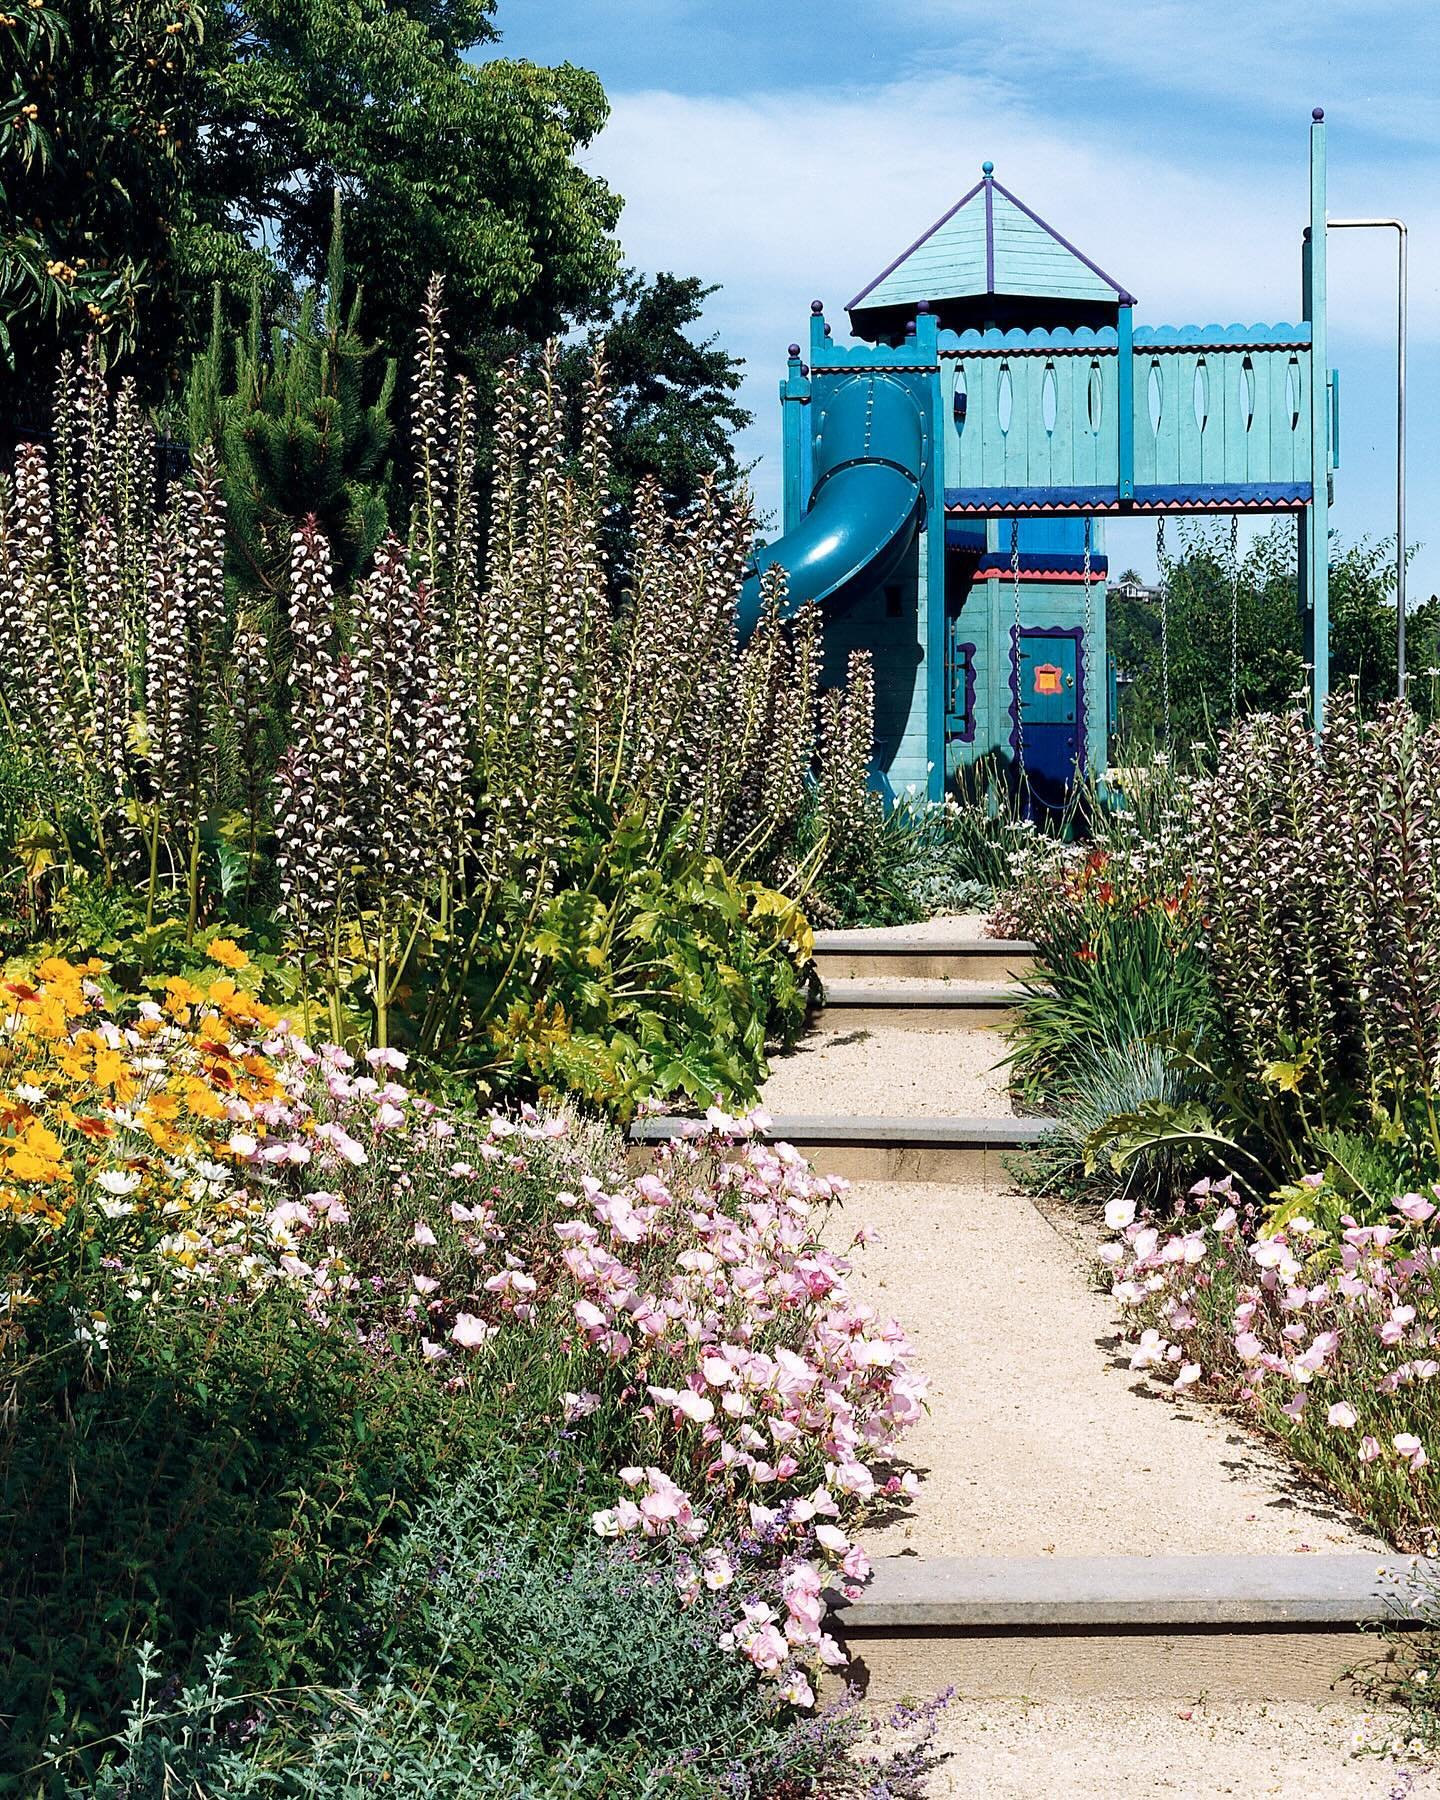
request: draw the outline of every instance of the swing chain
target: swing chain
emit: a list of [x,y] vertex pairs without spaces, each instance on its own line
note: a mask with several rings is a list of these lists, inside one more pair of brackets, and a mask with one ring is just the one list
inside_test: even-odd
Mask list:
[[1014,608],[1014,672],[1016,771],[1018,783],[1025,780],[1024,758],[1024,735],[1021,618],[1020,554],[1019,547],[1019,521],[1017,516],[1012,518],[1010,563]]
[[1238,714],[1238,618],[1240,571],[1238,547],[1238,515],[1232,514],[1230,524],[1231,597],[1230,616],[1230,718],[1233,727]]
[[1157,573],[1160,585],[1161,623],[1161,663],[1163,710],[1163,736],[1167,757],[1172,751],[1171,689],[1169,647],[1169,571],[1165,539],[1165,520],[1162,514],[1158,521],[1156,547]]

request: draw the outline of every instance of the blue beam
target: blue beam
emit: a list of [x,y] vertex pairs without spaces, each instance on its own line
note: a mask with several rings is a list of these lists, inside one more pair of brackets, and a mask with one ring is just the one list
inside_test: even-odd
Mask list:
[[1118,336],[1117,404],[1118,414],[1118,497],[1123,501],[1134,498],[1134,375],[1133,306],[1124,305],[1119,308],[1117,324]]

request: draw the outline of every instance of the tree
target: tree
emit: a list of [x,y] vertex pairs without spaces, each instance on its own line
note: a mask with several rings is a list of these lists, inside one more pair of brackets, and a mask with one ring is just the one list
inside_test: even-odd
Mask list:
[[301,520],[314,519],[329,542],[336,577],[347,587],[382,541],[389,522],[391,411],[397,364],[365,343],[356,329],[363,294],[348,283],[338,192],[334,198],[331,246],[323,289],[310,288],[289,320],[263,333],[258,287],[246,328],[226,339],[217,286],[210,345],[194,364],[187,383],[185,407],[190,445],[212,444],[218,454],[227,530],[227,573],[244,588],[275,598],[288,587],[292,534]]
[[574,160],[604,124],[608,105],[596,75],[502,59],[473,63],[465,55],[495,40],[489,0],[42,0],[28,0],[0,16],[0,199],[4,205],[0,305],[0,349],[10,360],[9,417],[21,388],[32,398],[48,392],[60,351],[95,329],[109,361],[136,375],[145,398],[173,391],[204,334],[213,282],[219,279],[228,323],[243,324],[257,280],[267,307],[284,304],[324,274],[333,192],[345,200],[350,262],[365,295],[356,330],[395,347],[408,342],[429,274],[444,274],[456,348],[484,362],[487,333],[516,332],[533,342],[592,314],[616,282],[618,198]]
[[207,131],[198,181],[217,200],[232,231],[262,236],[285,273],[298,284],[318,279],[324,264],[334,189],[345,199],[349,258],[365,296],[358,329],[391,345],[408,341],[430,273],[444,274],[452,338],[461,350],[484,331],[509,327],[539,339],[589,311],[615,278],[618,201],[602,180],[580,169],[573,157],[603,126],[609,109],[598,77],[568,65],[551,69],[513,60],[466,61],[466,54],[495,40],[492,0],[205,0],[213,50],[207,61]]
[[[20,5],[0,17],[4,58],[0,86],[0,400],[10,431],[33,434],[48,422],[48,398],[60,352],[94,335],[110,360],[125,359],[149,392],[163,384],[171,365],[189,297],[176,240],[195,225],[187,192],[201,114],[201,70],[207,50],[204,15],[188,0],[135,0],[122,7],[96,0]],[[254,259],[236,244],[234,260]]]
[[[1302,622],[1299,614],[1294,526],[1280,522],[1258,540],[1234,570],[1223,524],[1182,525],[1180,553],[1168,570],[1170,704],[1172,745],[1182,757],[1229,721],[1232,583],[1236,602],[1237,702],[1241,713],[1282,710],[1306,684]],[[1370,714],[1396,691],[1394,546],[1364,539],[1349,547],[1332,546],[1330,659],[1332,690],[1354,686],[1363,711]],[[1160,604],[1110,598],[1108,610],[1109,647],[1127,677],[1119,724],[1123,737],[1161,744],[1164,713]],[[1431,707],[1423,669],[1440,661],[1440,601],[1432,600],[1408,615],[1413,700],[1422,710]]]
[[577,411],[591,357],[602,338],[614,404],[613,443],[615,496],[625,506],[640,481],[651,475],[659,481],[669,510],[679,512],[694,502],[706,477],[715,472],[728,485],[742,473],[735,459],[733,435],[750,424],[752,416],[735,398],[741,386],[744,363],[721,348],[716,335],[695,339],[690,330],[702,319],[705,300],[719,290],[694,278],[662,273],[651,279],[627,268],[616,282],[585,342],[571,345],[561,360],[559,374]]

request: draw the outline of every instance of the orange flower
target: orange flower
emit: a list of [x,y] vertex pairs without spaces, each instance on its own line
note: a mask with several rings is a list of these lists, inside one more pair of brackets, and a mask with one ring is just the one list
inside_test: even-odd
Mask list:
[[5,1175],[14,1181],[48,1185],[73,1182],[73,1175],[66,1160],[61,1140],[40,1120],[32,1118],[24,1124],[17,1136],[0,1144],[0,1159]]
[[239,969],[249,966],[249,957],[232,939],[222,938],[212,941],[207,947],[207,955],[216,962],[227,968]]
[[167,980],[165,984],[165,1009],[183,1023],[189,1008],[203,1003],[205,996],[203,991],[185,978],[176,976]]
[[185,1104],[191,1113],[199,1117],[214,1120],[224,1119],[227,1115],[224,1104],[201,1077],[189,1077],[182,1083],[182,1090]]

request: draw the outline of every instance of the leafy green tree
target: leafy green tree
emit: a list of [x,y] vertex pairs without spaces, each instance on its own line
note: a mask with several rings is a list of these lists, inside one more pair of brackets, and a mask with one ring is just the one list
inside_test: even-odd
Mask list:
[[334,199],[331,243],[324,289],[310,288],[289,321],[262,333],[258,287],[246,329],[225,339],[217,287],[210,346],[192,367],[185,396],[191,446],[211,442],[218,453],[226,512],[228,574],[244,588],[273,596],[286,589],[292,533],[300,520],[314,517],[330,543],[336,574],[347,587],[383,538],[389,521],[390,454],[396,363],[365,343],[356,327],[363,295],[355,286],[346,305],[347,276],[338,192]]
[[318,278],[326,257],[332,192],[339,186],[345,201],[349,258],[364,290],[359,329],[391,345],[409,341],[428,275],[444,274],[451,334],[462,349],[487,331],[510,326],[535,339],[586,313],[615,278],[617,198],[573,159],[603,126],[609,109],[598,77],[569,65],[551,69],[508,59],[466,60],[496,40],[491,0],[204,0],[209,29],[206,80],[207,131],[195,181],[217,202],[232,232],[262,235],[285,272],[298,284]]
[[[121,7],[98,0],[19,1],[0,18],[0,397],[10,429],[31,432],[43,425],[59,353],[94,334],[110,359],[125,357],[150,392],[165,383],[183,330],[189,294],[182,237],[197,256],[207,244],[214,272],[216,246],[198,230],[188,190],[203,115],[201,70],[208,48],[203,12],[189,0],[133,0]],[[231,266],[255,260],[238,242],[226,249]]]
[[585,341],[570,346],[560,361],[559,374],[577,412],[593,352],[603,338],[608,378],[613,396],[614,497],[625,506],[643,478],[657,478],[669,509],[677,512],[692,504],[712,471],[728,484],[742,473],[734,454],[734,434],[750,424],[752,416],[737,400],[745,365],[722,348],[715,334],[697,339],[692,330],[702,320],[705,301],[719,289],[694,278],[662,273],[650,279],[633,269],[624,270]]
[[243,324],[257,280],[268,311],[323,277],[335,189],[345,200],[350,259],[365,296],[355,329],[395,347],[409,342],[428,275],[444,274],[455,346],[483,364],[488,336],[511,331],[533,341],[592,314],[616,282],[618,198],[574,160],[604,124],[608,106],[597,76],[567,65],[552,70],[509,59],[466,60],[494,43],[493,0],[22,0],[0,16],[0,359],[8,365],[7,414],[41,417],[59,353],[93,330],[152,400],[175,389],[203,336],[213,282],[219,280],[228,322]]

